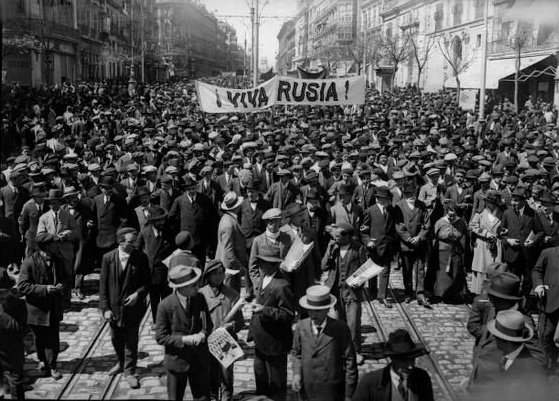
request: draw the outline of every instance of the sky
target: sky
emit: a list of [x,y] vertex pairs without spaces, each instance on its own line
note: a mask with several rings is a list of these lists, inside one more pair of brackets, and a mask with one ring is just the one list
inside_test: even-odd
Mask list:
[[[260,27],[260,43],[259,48],[260,58],[267,57],[269,66],[275,66],[275,58],[278,48],[277,36],[283,23],[295,16],[296,10],[296,0],[259,0],[261,15],[262,17]],[[248,50],[251,45],[251,30],[250,9],[251,5],[254,0],[201,0],[208,10],[214,12],[218,18],[225,20],[235,28],[237,32],[238,44],[243,47],[246,33],[247,45]],[[288,18],[267,18],[265,17],[286,17]],[[243,14],[247,18],[242,18]],[[238,17],[228,17],[230,16],[240,16]]]

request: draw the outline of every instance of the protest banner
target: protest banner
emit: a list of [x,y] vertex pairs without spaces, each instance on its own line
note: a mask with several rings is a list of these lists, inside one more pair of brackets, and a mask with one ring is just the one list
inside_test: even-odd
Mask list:
[[383,267],[375,263],[369,258],[368,258],[365,263],[358,268],[351,276],[346,279],[346,284],[351,287],[357,287],[362,285],[369,280],[379,275],[382,271]]
[[227,368],[237,360],[243,357],[244,353],[240,346],[226,329],[221,327],[215,330],[208,338],[208,347],[210,352],[223,367]]
[[365,98],[365,77],[361,76],[338,79],[300,79],[288,77],[281,77],[277,76],[254,88],[242,89],[235,89],[225,88],[196,81],[197,98],[202,111],[209,113],[217,113],[254,112],[261,111],[273,105],[290,105],[335,106],[364,104]]

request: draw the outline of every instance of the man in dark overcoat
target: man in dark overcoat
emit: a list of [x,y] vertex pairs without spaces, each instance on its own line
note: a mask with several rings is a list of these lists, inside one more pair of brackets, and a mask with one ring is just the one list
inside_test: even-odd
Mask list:
[[115,375],[124,371],[128,383],[131,388],[139,388],[139,382],[136,372],[136,367],[138,355],[138,347],[139,325],[146,311],[146,297],[149,291],[151,280],[148,258],[142,251],[135,249],[138,234],[136,230],[127,226],[117,231],[118,248],[107,253],[103,256],[100,279],[99,307],[105,319],[110,323],[112,343],[118,358],[118,362],[108,374]]

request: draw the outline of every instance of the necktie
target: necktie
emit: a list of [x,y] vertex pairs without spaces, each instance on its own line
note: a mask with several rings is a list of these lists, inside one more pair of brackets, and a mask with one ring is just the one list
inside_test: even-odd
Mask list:
[[58,231],[58,225],[59,221],[58,216],[58,212],[55,212],[54,215],[54,220],[55,230]]
[[501,359],[500,364],[500,369],[503,371],[507,370],[506,369],[506,364],[508,360],[509,359],[505,356],[504,355]]
[[406,399],[406,389],[403,376],[399,376],[398,390],[401,396],[405,401]]
[[322,327],[321,326],[317,326],[316,329],[316,337],[317,339],[320,335],[322,331]]

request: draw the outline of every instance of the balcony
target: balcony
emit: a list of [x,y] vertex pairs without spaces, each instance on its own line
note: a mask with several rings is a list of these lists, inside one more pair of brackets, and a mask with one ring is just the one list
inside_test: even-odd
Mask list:
[[66,40],[74,41],[78,41],[80,35],[79,31],[75,29],[71,26],[64,25],[58,22],[47,20],[32,19],[28,19],[25,24],[25,28],[32,32],[42,35],[62,38]]

